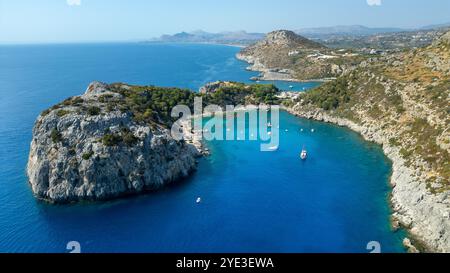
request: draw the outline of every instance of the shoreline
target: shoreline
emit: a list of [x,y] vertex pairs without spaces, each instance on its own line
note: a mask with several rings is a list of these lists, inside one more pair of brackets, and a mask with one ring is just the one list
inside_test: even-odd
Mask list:
[[284,73],[272,71],[256,59],[250,56],[244,55],[240,52],[235,55],[236,59],[237,59],[246,63],[249,65],[246,69],[249,71],[258,72],[261,74],[250,79],[256,81],[258,80],[263,81],[276,81],[295,82],[299,83],[318,82],[322,83],[331,81],[336,78],[324,78],[303,80],[299,80],[294,77],[289,73]]
[[161,41],[145,41],[139,43],[150,44],[177,44],[196,45],[208,45],[227,46],[231,47],[244,48],[248,46],[246,45],[240,44],[224,43],[206,42],[179,42]]
[[[403,241],[403,245],[410,252],[450,252],[450,214],[445,194],[434,194],[429,191],[425,183],[427,176],[426,171],[416,169],[406,163],[400,152],[402,147],[392,145],[389,141],[389,132],[385,132],[380,124],[361,123],[334,116],[330,113],[314,107],[302,108],[295,106],[280,108],[297,117],[333,124],[347,128],[361,135],[364,140],[381,145],[384,155],[392,162],[391,173],[388,182],[391,187],[389,198],[389,204],[392,210],[390,218],[392,229],[404,228],[408,235]],[[260,72],[262,74],[258,77],[262,80],[269,78],[282,81],[289,81],[292,76],[290,70],[285,70],[281,73],[274,72],[266,68],[259,59],[239,52],[236,58],[249,64],[248,70]],[[319,82],[326,82],[333,79],[320,79]]]
[[[403,245],[410,252],[418,252],[419,250],[425,252],[450,252],[450,247],[445,240],[441,240],[435,235],[439,233],[440,223],[431,222],[431,218],[440,219],[438,213],[445,210],[445,206],[435,209],[436,204],[442,204],[437,196],[433,195],[427,191],[420,178],[416,176],[416,171],[408,167],[399,153],[399,148],[391,146],[382,134],[372,128],[357,124],[349,120],[332,116],[317,109],[303,109],[299,110],[291,107],[282,107],[283,110],[297,117],[307,119],[333,124],[347,128],[361,135],[364,140],[381,145],[384,154],[392,163],[392,168],[388,183],[392,186],[389,196],[389,204],[392,210],[390,220],[392,229],[404,228],[409,236],[403,240]],[[416,208],[416,204],[421,201],[423,208]],[[410,200],[414,198],[418,196],[417,200]]]

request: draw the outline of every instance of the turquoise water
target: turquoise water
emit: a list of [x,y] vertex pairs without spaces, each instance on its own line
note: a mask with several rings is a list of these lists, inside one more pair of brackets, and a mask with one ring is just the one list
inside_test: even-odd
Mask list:
[[[281,139],[279,152],[261,153],[258,142],[236,141],[231,142],[213,141],[208,143],[212,156],[200,160],[199,169],[191,178],[156,193],[100,204],[85,204],[65,206],[53,206],[35,200],[28,185],[25,170],[34,120],[42,110],[68,97],[81,93],[92,80],[186,87],[196,90],[204,83],[217,80],[246,81],[255,74],[244,70],[247,65],[233,58],[238,48],[212,45],[81,44],[74,45],[0,46],[0,252],[65,252],[67,241],[79,241],[83,252],[367,252],[366,246],[369,241],[379,241],[384,252],[401,252],[402,232],[392,233],[389,226],[388,183],[390,165],[379,147],[364,141],[356,134],[346,129],[326,124],[298,119],[284,112],[280,114]],[[310,153],[309,159],[302,163],[297,156],[303,144],[307,146]],[[295,89],[301,90],[310,84],[296,84]],[[204,200],[200,205],[194,203],[199,195]]]

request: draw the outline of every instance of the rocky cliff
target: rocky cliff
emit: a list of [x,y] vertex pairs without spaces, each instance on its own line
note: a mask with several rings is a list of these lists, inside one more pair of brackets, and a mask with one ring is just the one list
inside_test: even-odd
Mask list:
[[32,190],[38,198],[59,203],[74,202],[84,200],[104,200],[156,189],[186,176],[196,168],[196,158],[200,151],[191,144],[173,139],[165,124],[161,122],[159,116],[157,122],[143,122],[130,105],[130,98],[125,91],[132,88],[126,85],[112,86],[96,82],[91,84],[84,95],[71,98],[43,112],[38,118],[34,127],[27,171]]
[[348,67],[356,62],[360,61],[361,57],[348,51],[337,52],[327,48],[319,43],[309,40],[291,31],[283,30],[278,30],[270,33],[262,40],[244,49],[236,57],[251,64],[250,70],[261,72],[261,76],[257,79],[270,80],[288,80],[292,81],[303,80],[325,80],[339,75]]
[[348,71],[336,80],[299,96],[293,101],[284,102],[288,111],[302,117],[328,122],[348,127],[358,132],[368,140],[381,144],[386,154],[393,161],[393,170],[391,181],[393,188],[391,199],[394,212],[393,217],[394,226],[402,226],[409,230],[413,243],[417,246],[421,246],[424,251],[450,252],[450,100],[450,45],[447,33],[430,46],[367,60],[354,69]]

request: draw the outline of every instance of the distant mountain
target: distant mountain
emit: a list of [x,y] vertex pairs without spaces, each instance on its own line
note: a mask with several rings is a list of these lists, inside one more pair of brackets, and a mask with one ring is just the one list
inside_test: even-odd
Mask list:
[[421,30],[430,30],[437,29],[450,28],[450,22],[446,23],[440,24],[437,24],[424,26],[418,29]]
[[340,35],[363,36],[372,35],[380,33],[388,33],[405,31],[405,29],[397,28],[373,28],[360,25],[352,25],[348,26],[333,26],[329,27],[307,28],[299,29],[295,31],[298,34],[311,38],[322,38],[325,36]]
[[[444,23],[409,29],[403,28],[380,28],[368,27],[360,25],[345,25],[325,27],[309,28],[303,28],[293,31],[296,33],[309,39],[318,40],[324,40],[348,37],[362,38],[374,35],[383,34],[390,34],[421,31],[428,30],[436,30],[450,27],[450,23]],[[201,30],[195,30],[197,31],[186,32],[182,32],[171,35],[162,35],[161,37],[148,40],[152,42],[164,42],[187,43],[209,43],[224,44],[247,45],[253,44],[260,40],[264,39],[265,35],[264,33],[251,33],[244,31],[227,31],[216,33],[212,33]]]
[[172,35],[164,35],[158,38],[150,40],[153,42],[167,42],[190,43],[211,43],[230,44],[247,45],[255,42],[259,40],[263,39],[265,34],[261,33],[249,33],[245,31],[237,31],[233,32],[231,31],[216,33],[211,33],[200,30],[189,32],[183,32]]

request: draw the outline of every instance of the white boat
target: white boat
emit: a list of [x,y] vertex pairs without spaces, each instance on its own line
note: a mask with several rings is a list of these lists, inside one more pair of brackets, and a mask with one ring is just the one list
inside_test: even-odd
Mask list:
[[306,149],[304,147],[301,152],[300,157],[302,160],[306,160],[308,156],[308,153]]
[[268,132],[269,137],[271,134],[272,136],[272,132]]
[[200,197],[199,196],[196,200],[197,205],[198,204],[202,202],[200,201],[202,201]]
[[292,89],[295,87],[291,85],[290,84],[289,88]]
[[269,122],[267,126],[270,128],[271,126],[272,128],[272,124]]
[[314,133],[316,131],[314,129],[310,129],[312,130],[310,131]]

